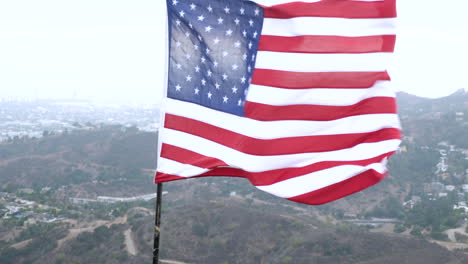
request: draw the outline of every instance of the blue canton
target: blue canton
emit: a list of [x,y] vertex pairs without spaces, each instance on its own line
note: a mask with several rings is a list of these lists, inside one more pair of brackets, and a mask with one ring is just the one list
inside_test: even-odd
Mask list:
[[257,50],[263,23],[263,9],[259,6],[252,2],[239,0],[167,0],[169,24],[169,60],[167,96],[174,99],[195,103],[210,108],[237,115],[243,116],[245,100],[255,64]]

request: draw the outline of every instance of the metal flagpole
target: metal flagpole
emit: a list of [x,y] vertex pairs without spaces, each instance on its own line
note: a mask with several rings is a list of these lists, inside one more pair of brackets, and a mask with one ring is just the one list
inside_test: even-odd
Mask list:
[[154,237],[153,248],[153,264],[159,264],[159,252],[160,232],[161,215],[162,189],[162,183],[158,183],[157,186],[156,209],[155,214]]
[[[167,95],[168,69],[169,60],[168,56],[169,52],[168,21],[167,14],[166,12],[165,21],[165,71],[163,89],[163,94],[160,111],[160,128],[158,134],[158,159],[161,153],[162,143],[161,135],[162,133],[161,128],[163,127],[165,116],[165,99]],[[161,205],[162,201],[162,190],[163,188],[162,183],[157,183],[157,192],[155,214],[154,232],[153,251],[153,264],[159,264],[160,234],[161,215],[162,207]],[[168,3],[164,0],[165,4]]]

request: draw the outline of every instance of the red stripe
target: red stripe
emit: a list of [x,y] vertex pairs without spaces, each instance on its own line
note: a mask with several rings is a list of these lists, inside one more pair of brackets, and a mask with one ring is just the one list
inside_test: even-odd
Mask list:
[[348,1],[338,0],[327,0],[318,2],[310,3],[296,2],[278,5],[264,8],[264,18],[282,18],[305,17],[328,17],[351,18],[391,18],[396,17],[396,0],[390,0],[371,2]]
[[219,167],[205,173],[196,176],[188,177],[184,177],[158,172],[156,173],[155,178],[155,183],[160,183],[173,181],[178,180],[194,178],[205,177],[215,176],[218,177],[234,177],[247,178],[248,173],[240,169],[233,168],[229,167]]
[[[369,170],[346,180],[326,187],[309,193],[290,198],[288,200],[305,204],[316,205],[324,204],[344,197],[363,190],[371,186],[376,184],[385,178],[386,174],[381,174],[373,170]],[[243,177],[239,175],[228,175],[240,170],[237,169],[221,168],[210,172],[205,175],[196,176],[199,177],[211,176],[222,175],[229,177]],[[157,172],[155,179],[155,183],[167,182],[186,178],[174,175],[170,175]],[[226,171],[223,175],[221,171]],[[227,172],[231,170],[231,173]]]
[[[393,128],[386,128],[372,132],[349,134],[330,135],[308,136],[294,137],[271,139],[259,139],[250,137],[199,121],[183,117],[170,114],[166,114],[165,121],[165,128],[171,129],[191,134],[220,144],[247,154],[263,156],[274,155],[281,155],[301,153],[309,153],[331,151],[350,148],[362,143],[371,143],[400,138],[400,133],[399,129]],[[197,164],[196,166],[207,168],[206,166],[201,166]]]
[[[385,158],[389,157],[395,152],[389,152],[370,159],[351,161],[325,161],[312,164],[307,166],[296,168],[288,168],[258,172],[248,172],[240,169],[228,167],[214,167],[209,171],[193,177],[218,176],[224,176],[241,177],[249,179],[252,184],[256,186],[261,186],[270,185],[282,181],[326,169],[332,168],[338,166],[348,165],[367,166],[371,164],[380,162]],[[163,182],[181,179],[185,179],[187,178],[158,172],[157,177],[157,182]],[[185,164],[193,164],[187,158]],[[194,162],[199,158],[195,155],[193,158]],[[180,160],[175,160],[180,162]]]
[[326,121],[328,121],[354,116],[372,114],[396,114],[396,100],[392,97],[374,97],[372,98],[365,99],[353,105],[347,106],[336,106],[314,105],[298,105],[274,106],[246,101],[245,108],[245,116],[252,119],[263,121],[292,120]]
[[189,150],[168,144],[164,143],[163,142],[161,150],[161,157],[179,162],[181,163],[188,164],[202,168],[207,168],[205,169],[213,168],[219,166],[228,166],[223,161],[212,157],[205,156]]
[[253,76],[252,83],[254,84],[275,87],[291,89],[318,88],[370,88],[379,80],[391,80],[387,72],[314,72],[310,73],[306,72],[293,72],[273,70],[263,69],[255,69]]
[[394,50],[396,36],[394,35],[373,36],[359,37],[325,36],[304,36],[288,37],[276,36],[262,35],[260,39],[259,46],[260,51],[290,52],[301,53],[361,53],[384,52],[393,52]]
[[314,205],[318,205],[333,201],[352,194],[358,192],[371,186],[379,182],[385,178],[386,174],[381,174],[374,170],[369,170],[346,180],[326,187],[309,193],[287,199],[296,202]]

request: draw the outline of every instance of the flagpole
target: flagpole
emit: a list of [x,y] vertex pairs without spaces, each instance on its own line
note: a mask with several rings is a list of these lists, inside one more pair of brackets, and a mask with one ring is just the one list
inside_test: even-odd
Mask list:
[[[165,21],[165,69],[163,89],[163,93],[160,111],[160,128],[158,132],[158,160],[160,155],[162,146],[162,141],[161,137],[163,124],[165,119],[165,99],[167,95],[168,70],[169,60],[169,41],[168,32],[169,34],[167,13],[166,12]],[[162,190],[163,188],[162,183],[157,183],[157,192],[155,212],[154,232],[153,251],[153,264],[159,264],[160,235],[160,230],[162,205]],[[164,0],[165,4],[168,3]]]
[[162,192],[162,183],[158,183],[157,186],[156,208],[155,215],[154,231],[153,252],[153,264],[159,264],[159,252],[160,232],[161,216]]

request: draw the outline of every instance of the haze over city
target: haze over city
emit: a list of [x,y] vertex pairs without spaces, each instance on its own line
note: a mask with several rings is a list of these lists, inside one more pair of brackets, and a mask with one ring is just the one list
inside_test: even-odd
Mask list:
[[[134,2],[102,0],[96,1],[87,0],[77,1],[49,0],[39,1],[26,0],[21,2],[13,1],[4,1],[0,3],[0,98],[71,98],[115,102],[135,102],[156,103],[160,101],[164,82],[165,2],[144,0]],[[394,89],[426,97],[439,97],[448,95],[461,88],[468,88],[468,82],[464,75],[463,63],[468,61],[468,34],[461,34],[468,23],[468,18],[464,14],[468,4],[460,0],[436,1],[411,0],[398,2],[399,26],[395,56],[390,70],[394,83]]]

